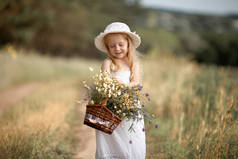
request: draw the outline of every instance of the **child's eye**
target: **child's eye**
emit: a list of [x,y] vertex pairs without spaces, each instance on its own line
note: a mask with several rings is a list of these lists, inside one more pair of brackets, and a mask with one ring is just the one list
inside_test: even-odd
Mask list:
[[112,45],[111,47],[110,45],[110,48],[114,48],[115,46],[116,45]]

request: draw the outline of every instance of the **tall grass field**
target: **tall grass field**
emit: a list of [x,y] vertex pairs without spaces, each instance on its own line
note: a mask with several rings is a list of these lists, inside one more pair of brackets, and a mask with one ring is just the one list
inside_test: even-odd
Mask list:
[[[161,56],[154,58],[145,58],[141,59],[141,63],[143,70],[143,78],[144,90],[150,94],[151,98],[151,102],[146,106],[149,111],[154,113],[157,118],[152,124],[146,123],[146,132],[147,154],[147,159],[234,159],[238,158],[238,70],[235,68],[199,65],[184,58],[178,58],[171,55]],[[78,141],[74,134],[74,128],[82,124],[82,114],[77,111],[77,101],[83,95],[82,81],[88,79],[90,75],[88,67],[93,67],[95,71],[99,70],[102,61],[92,60],[80,58],[74,58],[68,59],[43,56],[21,50],[14,54],[9,50],[0,50],[0,96],[7,93],[10,100],[14,101],[12,105],[7,104],[3,105],[0,100],[0,159],[31,159],[35,158],[44,159],[58,159],[73,158]],[[14,98],[17,92],[12,90],[19,88],[29,87],[34,84],[34,90],[18,100]],[[159,128],[155,128],[155,124],[158,124]]]

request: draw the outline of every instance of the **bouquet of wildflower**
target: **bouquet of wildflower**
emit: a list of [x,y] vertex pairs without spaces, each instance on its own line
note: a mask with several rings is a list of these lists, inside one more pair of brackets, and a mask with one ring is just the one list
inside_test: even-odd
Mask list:
[[[111,72],[104,72],[100,71],[100,73],[95,75],[93,78],[93,84],[90,86],[87,85],[85,81],[84,80],[84,85],[87,89],[87,96],[89,100],[89,104],[102,104],[104,105],[117,116],[123,119],[128,118],[126,119],[131,119],[134,121],[142,120],[144,116],[148,116],[147,117],[151,116],[144,109],[146,102],[150,101],[150,98],[148,93],[144,93],[142,90],[142,86],[136,85],[138,86],[131,87],[131,88],[124,84],[120,82],[115,78],[114,79],[110,73]],[[130,130],[133,130],[133,123],[130,128]]]

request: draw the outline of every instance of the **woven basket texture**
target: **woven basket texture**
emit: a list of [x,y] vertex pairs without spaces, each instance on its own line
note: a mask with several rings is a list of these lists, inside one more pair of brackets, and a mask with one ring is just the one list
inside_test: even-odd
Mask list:
[[86,112],[84,120],[84,124],[89,126],[98,130],[100,130],[108,134],[112,134],[113,130],[119,125],[122,120],[121,118],[120,118],[107,108],[105,105],[101,104],[95,104],[93,105],[87,105],[86,108]]

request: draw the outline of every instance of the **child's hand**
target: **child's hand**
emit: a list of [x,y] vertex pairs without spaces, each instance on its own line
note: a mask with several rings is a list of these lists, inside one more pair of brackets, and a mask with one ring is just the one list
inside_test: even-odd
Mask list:
[[122,80],[117,79],[117,82],[129,88],[131,88],[135,85],[132,83],[133,84],[129,83],[128,84],[121,81]]
[[129,89],[130,88],[131,88],[135,86],[139,86],[141,84],[138,82],[133,82],[135,81],[131,82],[128,84]]

